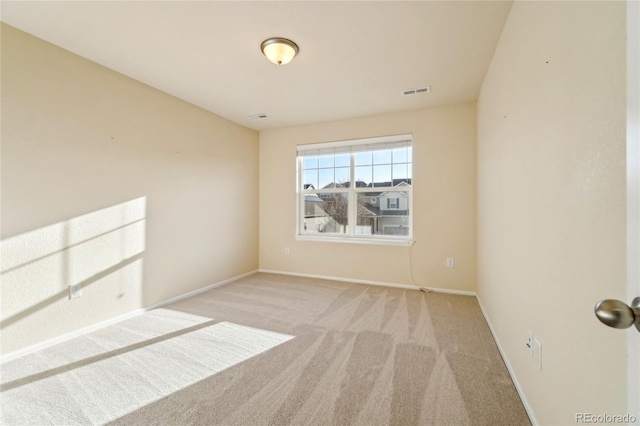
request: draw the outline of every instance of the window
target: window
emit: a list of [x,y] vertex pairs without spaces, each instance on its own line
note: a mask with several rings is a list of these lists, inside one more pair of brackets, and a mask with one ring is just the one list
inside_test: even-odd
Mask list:
[[411,224],[412,176],[412,135],[407,135],[394,136],[324,143],[298,146],[297,168],[298,184],[298,237],[305,239],[328,239],[346,241],[393,243],[410,241],[412,234]]

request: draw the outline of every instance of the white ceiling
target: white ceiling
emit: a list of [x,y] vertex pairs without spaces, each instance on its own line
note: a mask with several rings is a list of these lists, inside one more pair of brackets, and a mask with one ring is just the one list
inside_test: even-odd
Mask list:
[[[142,1],[1,1],[1,19],[8,24],[242,125],[260,130],[474,101],[477,96],[511,6],[511,1],[340,2]],[[260,42],[274,36],[290,38],[300,46],[300,53],[290,64],[283,66],[272,65],[260,52]],[[431,93],[405,97],[401,90],[431,85]],[[248,115],[268,113],[269,119],[252,121]]]

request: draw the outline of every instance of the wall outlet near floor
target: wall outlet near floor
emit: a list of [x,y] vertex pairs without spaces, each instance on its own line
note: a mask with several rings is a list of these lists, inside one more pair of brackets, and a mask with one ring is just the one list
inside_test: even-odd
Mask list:
[[526,345],[530,356],[533,356],[533,336],[531,331],[529,330],[527,330],[527,338]]
[[82,295],[82,285],[83,284],[79,283],[78,284],[72,285],[69,286],[70,295],[70,299],[80,298]]
[[291,251],[290,252],[290,247],[285,247],[284,251],[285,255],[290,255]]
[[454,258],[447,258],[446,261],[446,266],[449,268],[453,268],[455,264],[455,262]]
[[534,339],[533,351],[534,359],[534,360],[538,366],[538,370],[542,370],[542,360],[541,343],[536,339]]

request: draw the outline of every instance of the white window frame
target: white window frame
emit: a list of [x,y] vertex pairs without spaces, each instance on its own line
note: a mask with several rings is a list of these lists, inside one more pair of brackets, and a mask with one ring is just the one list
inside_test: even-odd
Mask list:
[[[356,188],[355,183],[355,169],[354,160],[356,152],[396,147],[403,145],[413,147],[413,138],[412,134],[397,135],[301,145],[297,145],[296,192],[296,240],[308,241],[341,242],[368,244],[400,245],[407,246],[413,245],[413,178],[410,173],[411,185],[402,187],[402,192],[407,192],[409,196],[408,209],[408,225],[409,231],[407,236],[371,235],[357,234],[357,226],[350,226],[347,233],[308,234],[304,233],[305,196],[318,193],[346,193],[348,200],[348,224],[357,224],[357,197],[359,193],[376,192],[376,187]],[[350,188],[302,189],[304,168],[303,167],[303,156],[308,155],[320,155],[332,152],[350,153]],[[380,191],[390,188],[380,187]],[[410,163],[413,165],[413,155]]]

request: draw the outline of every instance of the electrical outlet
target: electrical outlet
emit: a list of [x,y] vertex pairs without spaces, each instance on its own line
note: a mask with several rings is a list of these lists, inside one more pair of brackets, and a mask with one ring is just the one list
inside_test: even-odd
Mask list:
[[446,266],[449,268],[453,268],[455,263],[455,262],[454,258],[447,258],[446,261]]
[[526,345],[530,356],[533,356],[533,336],[531,331],[529,330],[527,330],[527,338]]
[[284,251],[285,255],[290,255],[290,247],[285,247]]
[[80,298],[82,295],[82,285],[83,284],[79,283],[78,284],[72,285],[69,286],[70,295],[70,299]]
[[534,345],[533,349],[534,356],[534,360],[538,366],[539,370],[542,370],[542,360],[541,343],[536,339],[534,339]]

